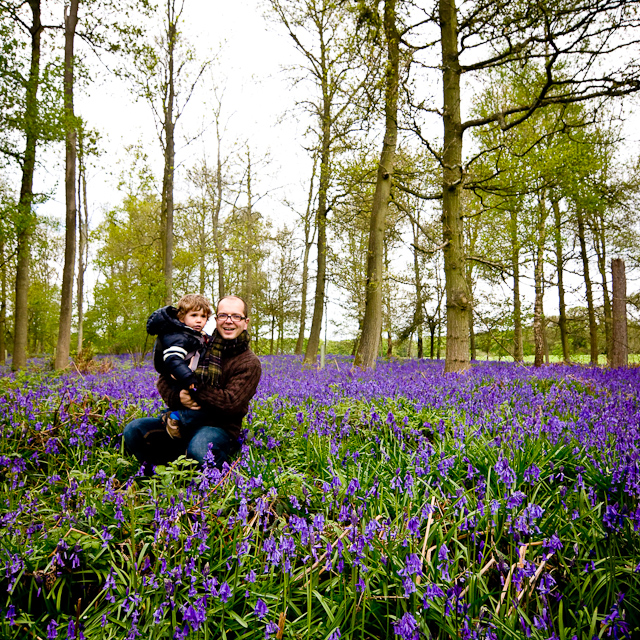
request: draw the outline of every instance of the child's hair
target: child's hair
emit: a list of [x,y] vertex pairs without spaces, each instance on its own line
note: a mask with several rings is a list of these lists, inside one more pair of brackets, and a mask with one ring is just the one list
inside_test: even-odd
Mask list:
[[212,314],[211,307],[209,301],[203,296],[199,294],[187,294],[180,299],[177,304],[177,314],[178,320],[182,321],[188,312],[196,310],[203,310],[206,314],[208,319]]

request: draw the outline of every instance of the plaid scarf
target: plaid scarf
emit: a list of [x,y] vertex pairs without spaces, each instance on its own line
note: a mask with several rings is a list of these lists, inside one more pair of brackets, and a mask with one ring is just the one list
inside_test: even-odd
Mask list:
[[229,358],[240,354],[248,349],[250,341],[250,335],[246,329],[236,338],[231,340],[223,339],[216,329],[208,340],[206,349],[199,361],[195,373],[199,383],[206,384],[214,387],[218,385],[220,376],[222,372],[222,358]]

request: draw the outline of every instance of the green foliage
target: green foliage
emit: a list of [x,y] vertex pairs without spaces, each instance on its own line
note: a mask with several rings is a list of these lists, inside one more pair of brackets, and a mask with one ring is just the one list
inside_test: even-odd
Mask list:
[[153,311],[162,305],[163,287],[160,252],[159,203],[156,197],[147,193],[140,196],[131,195],[126,197],[121,207],[108,212],[95,234],[99,246],[95,263],[100,275],[94,290],[94,300],[86,315],[85,336],[102,352],[118,353],[143,351],[151,346],[146,333],[146,320]]

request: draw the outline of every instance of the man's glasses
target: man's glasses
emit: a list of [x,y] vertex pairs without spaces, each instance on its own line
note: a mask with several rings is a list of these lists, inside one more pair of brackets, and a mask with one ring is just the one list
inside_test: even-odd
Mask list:
[[215,318],[219,321],[224,322],[228,319],[231,319],[234,323],[238,323],[246,319],[246,317],[239,314],[234,314],[218,313]]

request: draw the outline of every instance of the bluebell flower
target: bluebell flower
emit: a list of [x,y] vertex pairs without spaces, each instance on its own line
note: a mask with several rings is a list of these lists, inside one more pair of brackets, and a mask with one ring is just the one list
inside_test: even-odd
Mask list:
[[265,629],[265,640],[269,640],[269,638],[273,635],[278,633],[279,629],[278,625],[272,621],[269,621],[266,626]]
[[419,640],[418,624],[413,615],[408,612],[407,611],[400,620],[393,622],[393,629],[396,636],[398,636],[404,640]]
[[221,602],[226,603],[230,599],[232,595],[232,591],[230,587],[226,581],[220,585],[218,592]]
[[47,640],[56,640],[58,637],[58,630],[57,632],[58,623],[55,619],[51,619],[47,626]]
[[265,602],[260,598],[258,598],[254,609],[254,613],[261,621],[268,613],[268,608]]

